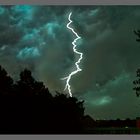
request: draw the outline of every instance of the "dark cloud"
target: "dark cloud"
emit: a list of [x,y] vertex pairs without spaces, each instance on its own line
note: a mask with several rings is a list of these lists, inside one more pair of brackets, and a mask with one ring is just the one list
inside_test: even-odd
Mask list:
[[74,38],[73,34],[65,27],[68,22],[68,14],[71,10],[73,13],[72,17],[73,23],[72,25],[82,38],[78,45],[78,50],[84,53],[84,58],[80,65],[83,71],[74,76],[71,81],[72,89],[74,95],[85,100],[86,112],[97,118],[135,117],[139,116],[139,100],[132,91],[132,82],[135,76],[135,72],[138,67],[140,67],[139,58],[140,46],[138,42],[136,42],[136,37],[133,32],[134,29],[139,29],[140,19],[140,6],[29,6],[27,5],[21,6],[15,5],[17,6],[0,6],[0,64],[4,66],[12,76],[16,79],[19,72],[25,67],[31,69],[35,77],[39,80],[43,80],[52,92],[56,90],[63,91],[65,81],[59,79],[66,76],[75,68],[74,64],[77,58],[73,52],[71,43]]

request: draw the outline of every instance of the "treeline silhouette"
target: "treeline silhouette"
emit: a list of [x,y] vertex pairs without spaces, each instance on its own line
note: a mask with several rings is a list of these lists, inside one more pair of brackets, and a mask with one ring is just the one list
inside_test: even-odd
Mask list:
[[69,97],[63,94],[57,93],[53,97],[46,86],[41,82],[35,80],[32,76],[31,71],[26,69],[21,72],[19,80],[15,82],[8,74],[5,69],[0,66],[0,134],[74,134],[83,133],[83,129],[84,127],[82,121],[84,117],[84,112],[83,101],[78,101],[78,99],[74,97]]

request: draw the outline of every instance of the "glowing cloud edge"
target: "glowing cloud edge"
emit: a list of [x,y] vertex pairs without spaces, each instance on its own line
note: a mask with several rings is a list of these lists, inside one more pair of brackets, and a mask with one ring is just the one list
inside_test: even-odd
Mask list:
[[61,78],[61,80],[66,80],[66,84],[64,90],[64,92],[67,88],[68,90],[70,97],[72,97],[71,85],[69,83],[71,79],[72,76],[81,71],[83,70],[79,67],[78,63],[79,64],[80,63],[83,57],[83,53],[82,53],[78,51],[77,52],[76,46],[78,45],[74,44],[78,41],[77,40],[81,38],[74,30],[74,29],[69,26],[73,21],[71,19],[72,12],[71,11],[68,17],[69,23],[67,24],[67,28],[72,31],[72,34],[73,32],[76,36],[76,37],[72,43],[73,47],[73,51],[77,54],[81,56],[79,57],[78,61],[75,62],[76,67],[77,69],[76,70],[71,72],[67,77]]

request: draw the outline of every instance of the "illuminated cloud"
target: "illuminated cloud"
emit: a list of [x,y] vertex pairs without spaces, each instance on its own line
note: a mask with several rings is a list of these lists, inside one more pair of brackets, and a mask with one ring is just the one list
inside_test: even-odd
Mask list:
[[4,14],[5,9],[4,8],[0,6],[0,15]]
[[4,51],[8,46],[7,45],[3,45],[0,49],[2,51]]
[[24,20],[31,20],[32,18],[32,11],[33,7],[28,5],[24,5],[20,6],[21,5],[17,5],[12,7],[13,12],[18,13],[20,16],[20,13],[22,17],[24,14]]
[[94,100],[94,98],[92,104],[96,106],[103,106],[110,103],[112,100],[112,98],[108,96],[106,96],[99,98]]
[[40,52],[39,52],[38,48],[32,47],[26,47],[19,51],[18,55],[17,53],[17,58],[25,60],[23,59],[26,59],[32,58],[40,56]]
[[57,28],[59,28],[59,24],[54,22],[52,23],[47,23],[46,26],[46,31],[48,34],[49,35],[53,37],[51,38],[55,38],[56,36],[55,37],[56,32],[55,34]]
[[91,10],[89,13],[90,16],[96,16],[99,11],[98,7],[97,9]]

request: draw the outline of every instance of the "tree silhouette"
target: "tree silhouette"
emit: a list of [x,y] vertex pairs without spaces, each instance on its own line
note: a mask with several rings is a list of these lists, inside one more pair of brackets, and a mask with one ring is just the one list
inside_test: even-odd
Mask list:
[[5,69],[3,69],[0,65],[0,95],[5,95],[9,94],[12,88],[13,84],[13,79],[9,76],[8,75]]
[[70,132],[74,133],[78,133],[83,130],[82,125],[82,119],[84,115],[84,112],[83,101],[79,101],[74,97],[68,97],[63,94],[57,93],[57,94],[54,99],[54,110],[55,110],[53,115],[55,118],[55,122],[56,120],[55,124],[57,124],[58,128],[57,127],[58,130],[63,132],[64,131],[68,133]]
[[140,30],[136,30],[138,31],[134,30],[135,35],[139,36],[137,37],[139,38],[135,40],[139,42],[140,42]]
[[[1,111],[0,120],[0,133],[12,134],[16,133],[29,134],[63,134],[82,133],[84,127],[82,121],[84,117],[84,109],[83,105],[84,101],[78,101],[78,99],[74,97],[67,97],[66,95],[56,92],[56,96],[52,96],[47,87],[41,82],[36,81],[33,77],[31,71],[26,69],[20,73],[20,79],[14,84],[12,79],[8,76],[6,71],[0,66],[0,96],[1,94],[0,103],[0,113]],[[8,96],[3,96],[6,94]]]
[[133,81],[133,83],[135,87],[132,89],[135,90],[137,97],[139,97],[140,95],[140,69],[137,69],[136,74],[137,79]]
[[42,83],[44,82],[39,82],[37,81],[33,78],[30,70],[25,69],[25,70],[20,73],[20,80],[18,81],[17,82],[15,86],[17,91],[16,92],[21,95],[26,96],[42,95],[47,95],[51,97],[51,93],[50,95],[48,88],[46,88],[44,84]]
[[[136,72],[136,75],[137,79],[133,81],[134,86],[133,90],[136,92],[136,96],[139,97],[140,95],[140,68],[138,68]],[[134,30],[135,35],[136,35],[139,37],[135,40],[139,42],[140,42],[140,30],[136,30],[138,31]]]

